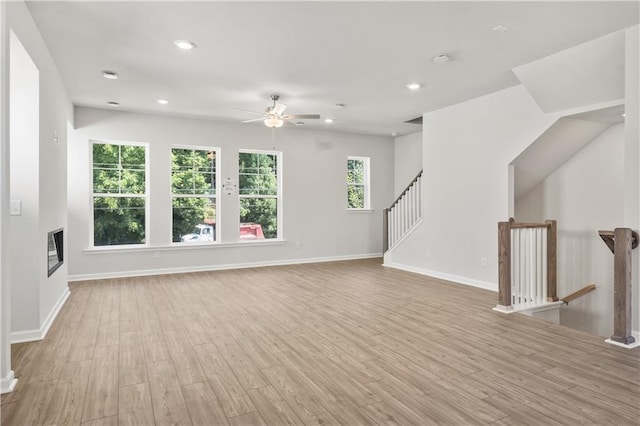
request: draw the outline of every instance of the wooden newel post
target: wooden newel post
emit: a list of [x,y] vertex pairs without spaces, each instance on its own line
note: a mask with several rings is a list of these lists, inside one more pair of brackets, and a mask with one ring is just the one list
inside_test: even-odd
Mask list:
[[631,344],[635,342],[635,338],[632,335],[631,329],[632,317],[631,298],[632,276],[632,259],[631,255],[632,249],[632,230],[628,228],[616,228],[614,231],[614,334],[611,338],[611,340],[625,344]]
[[512,305],[511,284],[511,228],[510,226],[511,222],[498,222],[498,251],[499,272],[498,304],[503,307],[508,307]]
[[386,207],[383,211],[383,236],[382,240],[383,246],[383,253],[387,251],[389,247],[389,240],[388,236],[389,232],[389,215],[390,209]]
[[557,222],[554,220],[548,220],[544,222],[549,225],[547,232],[547,302],[554,302],[559,300],[557,294]]

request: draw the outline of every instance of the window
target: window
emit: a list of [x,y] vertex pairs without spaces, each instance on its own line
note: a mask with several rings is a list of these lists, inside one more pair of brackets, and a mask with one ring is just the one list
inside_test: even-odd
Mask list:
[[146,240],[147,201],[146,157],[147,153],[146,144],[128,144],[92,142],[92,154],[93,188],[92,194],[93,210],[93,246],[105,246],[139,244],[145,244]]
[[281,153],[269,151],[240,151],[239,156],[239,187],[240,209],[240,240],[274,239],[280,237],[280,210],[281,206],[280,173]]
[[347,160],[347,209],[370,209],[369,183],[369,157],[357,157],[349,156]]
[[216,241],[217,193],[217,160],[219,156],[217,148],[208,148],[174,147],[171,151],[172,162],[171,171],[172,215],[172,241],[176,243],[203,243]]

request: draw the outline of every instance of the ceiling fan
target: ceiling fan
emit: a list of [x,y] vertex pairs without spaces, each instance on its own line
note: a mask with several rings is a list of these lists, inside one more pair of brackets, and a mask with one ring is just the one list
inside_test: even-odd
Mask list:
[[285,121],[291,119],[320,119],[320,114],[283,114],[287,106],[284,104],[277,102],[279,99],[279,95],[271,95],[270,97],[273,102],[273,104],[266,107],[264,112],[262,113],[251,111],[236,109],[237,111],[241,111],[261,115],[261,117],[253,119],[242,121],[244,123],[254,122],[262,120],[267,127],[276,128],[282,127]]

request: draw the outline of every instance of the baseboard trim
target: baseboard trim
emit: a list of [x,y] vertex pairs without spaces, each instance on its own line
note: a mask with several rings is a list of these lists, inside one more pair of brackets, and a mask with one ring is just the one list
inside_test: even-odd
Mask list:
[[127,271],[107,273],[84,274],[68,275],[68,282],[102,279],[122,278],[142,276],[161,275],[181,273],[200,272],[204,272],[222,270],[277,266],[281,266],[312,263],[318,263],[376,258],[381,258],[383,253],[371,253],[364,254],[324,257],[313,258],[293,259],[275,261],[253,262],[233,264],[214,265],[210,265],[195,267],[185,267],[154,269],[147,270]]
[[70,293],[69,288],[67,287],[39,329],[13,332],[11,334],[11,344],[38,341],[44,339],[49,329],[63,306],[69,297]]
[[415,273],[460,284],[466,285],[492,291],[497,292],[497,284],[478,280],[446,273],[416,267],[397,263],[392,263],[386,264],[386,262],[383,266],[387,267]]
[[18,380],[15,377],[14,371],[10,370],[7,375],[7,376],[0,379],[0,394],[9,393],[13,391],[14,390]]

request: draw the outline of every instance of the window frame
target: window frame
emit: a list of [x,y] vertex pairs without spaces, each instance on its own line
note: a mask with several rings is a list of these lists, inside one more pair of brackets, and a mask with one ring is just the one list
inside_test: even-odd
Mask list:
[[[347,156],[347,161],[346,166],[347,170],[346,186],[347,204],[346,208],[348,212],[367,212],[371,210],[370,183],[370,157],[356,156]],[[357,161],[362,161],[364,164],[364,183],[361,184],[357,183],[349,183],[348,178],[348,163],[350,160]],[[364,207],[349,207],[348,199],[349,189],[350,186],[359,186],[363,187],[364,199]]]
[[[95,139],[89,139],[89,168],[90,174],[89,179],[90,183],[89,198],[90,213],[89,236],[89,248],[97,250],[111,250],[133,248],[141,248],[150,246],[150,205],[149,201],[150,187],[150,171],[149,162],[150,156],[149,152],[150,148],[149,143],[144,142],[122,141]],[[139,146],[145,148],[145,165],[144,169],[145,175],[145,185],[144,194],[94,193],[94,177],[93,148],[95,144],[104,145],[133,146]],[[98,246],[95,245],[95,206],[94,202],[96,197],[100,197],[107,198],[111,197],[118,198],[140,198],[144,199],[145,207],[145,242],[141,244],[102,245]]]
[[[236,163],[238,167],[237,172],[237,210],[238,226],[236,231],[237,241],[242,244],[258,244],[276,241],[283,241],[283,222],[282,218],[283,214],[283,179],[282,175],[283,151],[251,149],[239,149]],[[241,153],[248,154],[257,154],[276,155],[276,171],[277,193],[275,196],[271,195],[251,195],[241,194],[240,181],[240,166],[239,168],[240,156]],[[263,240],[250,240],[242,241],[240,238],[240,206],[242,198],[260,199],[276,198],[276,216],[277,232],[275,238],[266,238]]]
[[[169,191],[171,214],[171,218],[169,230],[169,241],[171,246],[179,247],[194,246],[203,246],[221,244],[222,229],[220,217],[220,196],[221,192],[220,177],[221,176],[220,169],[221,147],[210,147],[198,145],[171,144],[169,148]],[[172,166],[171,155],[173,149],[185,149],[205,151],[211,151],[215,152],[216,160],[216,169],[215,174],[216,184],[214,197],[208,196],[204,194],[196,195],[174,194],[172,186]],[[216,219],[215,235],[216,237],[214,241],[196,242],[186,244],[182,242],[173,242],[173,201],[175,197],[184,198],[206,198],[215,199],[216,211]]]

